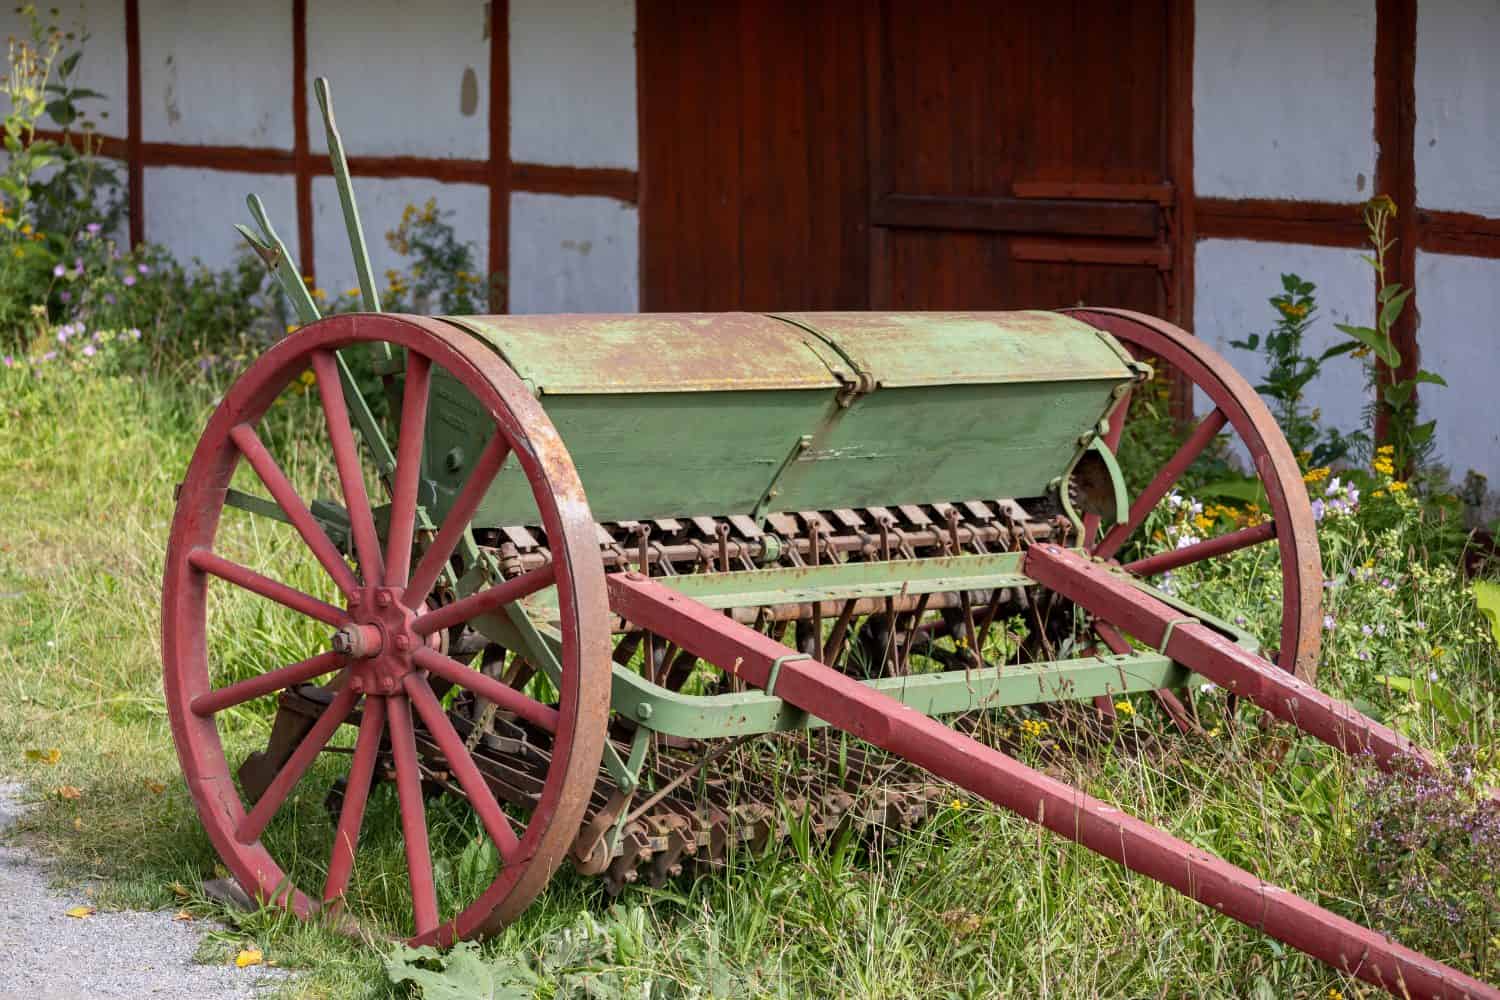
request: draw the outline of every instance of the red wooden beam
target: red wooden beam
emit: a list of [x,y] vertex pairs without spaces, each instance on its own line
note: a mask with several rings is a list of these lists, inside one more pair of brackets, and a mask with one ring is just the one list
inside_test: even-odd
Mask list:
[[1500,258],[1500,220],[1469,213],[1417,210],[1418,248],[1431,252],[1493,258]]
[[[315,277],[314,214],[312,197],[308,100],[307,39],[307,0],[293,0],[292,8],[293,74],[293,114],[294,140],[291,165],[295,174],[295,201],[297,218],[298,258],[304,276]],[[268,163],[278,162],[268,159]]]
[[128,216],[129,238],[132,246],[144,243],[144,166],[141,154],[142,130],[142,72],[141,68],[139,0],[125,0],[125,34],[127,77],[126,97],[127,103],[127,134],[125,142],[128,185]]
[[[1416,202],[1415,153],[1416,104],[1415,85],[1417,0],[1376,0],[1375,135],[1378,149],[1375,171],[1376,192],[1392,197],[1397,209],[1391,234],[1397,242],[1387,261],[1387,280],[1412,289],[1415,276],[1415,257],[1419,235]],[[1417,294],[1413,292],[1391,333],[1402,358],[1397,377],[1411,378],[1418,369],[1417,318]],[[1382,404],[1376,408],[1376,440],[1385,442],[1388,430],[1388,411]]]
[[1195,202],[1196,225],[1199,238],[1222,238],[1354,248],[1364,246],[1364,228],[1360,221],[1361,205],[1275,199],[1247,199],[1197,198]]
[[491,0],[489,6],[490,65],[489,70],[489,137],[486,177],[489,188],[488,239],[488,273],[501,279],[490,288],[490,308],[499,313],[509,312],[509,212],[511,192],[509,62],[509,0]]

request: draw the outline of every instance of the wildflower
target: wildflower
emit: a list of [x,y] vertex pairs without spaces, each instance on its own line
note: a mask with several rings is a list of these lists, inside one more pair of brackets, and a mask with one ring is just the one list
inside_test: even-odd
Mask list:
[[1368,638],[1374,634],[1374,628],[1367,624],[1361,627],[1361,634]]
[[1329,988],[1327,994],[1328,1000],[1344,1000],[1344,995],[1338,990],[1334,988]]
[[1329,467],[1325,466],[1316,468],[1310,469],[1305,473],[1303,478],[1306,483],[1313,484],[1328,478],[1331,471]]
[[62,277],[66,272],[66,267],[60,263],[55,265],[52,272],[55,277]]
[[142,275],[150,274],[150,267],[146,264],[142,263],[137,266],[138,272]]
[[102,230],[102,224],[95,222],[90,222],[85,228],[90,235],[98,235]]
[[14,367],[15,362],[11,355],[3,355],[3,365],[7,368]]
[[1334,476],[1325,491],[1325,496],[1333,496],[1339,493],[1341,489],[1341,477]]
[[1434,659],[1441,659],[1445,654],[1445,650],[1442,646],[1433,647],[1431,654]]
[[302,372],[299,378],[300,384],[310,388],[316,384],[316,374],[310,370]]
[[1201,693],[1210,694],[1219,689],[1218,686],[1210,681],[1205,681],[1200,688]]
[[344,295],[347,297],[356,297],[360,295],[360,289],[357,287],[345,289]]
[[56,336],[58,343],[66,343],[71,333],[71,328],[68,324],[58,328]]
[[131,275],[126,275],[122,280],[123,286],[130,287],[136,283],[136,278]]
[[1312,501],[1311,509],[1315,522],[1321,522],[1325,516],[1326,510],[1326,503],[1320,498]]
[[137,328],[131,328],[128,333],[132,340],[139,341],[141,336],[141,331]]
[[96,353],[96,348],[91,344],[85,346],[82,351],[82,354],[86,357],[93,357]]
[[1048,725],[1046,721],[1031,719],[1024,719],[1020,725],[1024,739],[1038,739],[1045,734]]
[[1408,483],[1403,481],[1394,481],[1389,485],[1389,489],[1394,493],[1402,492],[1408,489]]
[[294,332],[299,329],[298,325],[294,324],[288,324],[285,329],[285,333],[290,334]]
[[1216,738],[1221,734],[1221,729],[1219,726],[1215,726],[1207,731],[1207,735],[1211,738]]
[[57,355],[56,351],[48,351],[41,356],[41,361],[45,362],[49,362],[55,359]]
[[954,799],[951,803],[951,808],[955,811],[962,810],[966,804],[962,799]]
[[1122,700],[1113,704],[1116,712],[1127,717],[1135,714],[1135,710],[1131,702],[1127,700]]
[[71,292],[64,290],[59,293],[59,297],[62,302],[67,303],[71,301]]
[[1336,624],[1334,617],[1330,614],[1325,614],[1323,620],[1323,627],[1325,631],[1333,631]]
[[1380,194],[1371,198],[1366,204],[1366,210],[1377,214],[1384,214],[1394,218],[1397,214],[1397,206],[1389,196],[1384,194]]

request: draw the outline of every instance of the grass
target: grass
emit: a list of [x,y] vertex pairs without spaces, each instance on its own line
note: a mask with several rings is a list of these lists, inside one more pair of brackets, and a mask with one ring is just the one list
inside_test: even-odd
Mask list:
[[[482,949],[492,968],[540,971],[545,995],[739,996],[1353,997],[1362,988],[1322,965],[1014,817],[961,798],[938,819],[906,835],[811,844],[799,836],[760,856],[742,852],[717,874],[656,889],[632,886],[612,905],[597,882],[564,871],[521,921]],[[40,388],[0,371],[0,775],[24,780],[35,803],[19,833],[60,865],[59,878],[97,880],[99,906],[183,908],[231,927],[206,938],[202,958],[218,962],[252,941],[275,963],[303,971],[280,989],[290,997],[402,996],[382,970],[383,952],[273,912],[233,914],[201,895],[201,882],[221,870],[183,787],[162,706],[158,639],[161,566],[174,492],[210,405],[205,393],[116,378],[60,378]],[[1360,772],[1348,760],[1281,727],[1222,724],[1214,737],[1182,738],[1168,732],[1145,704],[1113,737],[1094,730],[1079,707],[1046,716],[1049,736],[1021,748],[1029,762],[1353,919],[1369,920],[1373,888],[1361,872]],[[1402,716],[1403,727],[1430,746],[1494,742],[1496,665],[1492,652],[1454,668],[1469,715],[1461,726],[1431,714]],[[370,911],[393,927],[404,918],[404,869],[387,794],[374,799],[359,891]],[[215,609],[234,630],[218,657],[233,671],[289,661],[309,636],[249,602]],[[331,832],[320,801],[291,802],[267,837],[328,839]],[[262,743],[269,728],[269,698],[236,715],[228,728],[231,760]],[[289,551],[281,533],[236,521],[224,544],[275,562]],[[309,455],[297,474],[313,479],[328,474],[317,455]],[[1220,603],[1257,605],[1254,593],[1217,593]],[[452,840],[462,845],[469,832],[455,815]],[[1330,660],[1323,675],[1337,687],[1341,667]],[[52,765],[26,751],[61,751]],[[1432,627],[1469,630],[1466,618]]]

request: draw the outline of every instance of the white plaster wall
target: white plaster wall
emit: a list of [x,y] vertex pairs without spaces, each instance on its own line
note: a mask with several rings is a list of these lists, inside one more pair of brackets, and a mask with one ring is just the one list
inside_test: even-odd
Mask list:
[[1236,198],[1259,197],[1350,202],[1370,197],[1376,153],[1373,135],[1373,64],[1375,41],[1375,0],[1197,0],[1195,20],[1194,87],[1194,180],[1199,196]]
[[311,2],[307,13],[310,144],[315,151],[326,151],[326,136],[311,84],[314,77],[328,76],[334,97],[336,118],[345,147],[352,154],[484,158],[488,156],[489,5],[481,0],[441,0],[417,4],[395,0],[373,0],[356,5]]
[[[377,283],[383,291],[386,285],[385,271],[389,269],[406,270],[412,261],[397,254],[387,243],[384,235],[398,225],[406,204],[423,205],[427,199],[435,196],[439,213],[454,213],[448,219],[460,240],[473,244],[476,264],[481,273],[487,268],[488,189],[477,185],[440,183],[421,179],[356,179],[352,182]],[[318,283],[332,295],[351,289],[357,285],[348,236],[334,180],[330,177],[315,177],[312,186],[314,213],[313,237]]]
[[248,3],[224,0],[140,0],[142,96],[142,134],[145,141],[222,145],[291,147],[293,143],[292,104],[292,19],[290,2]]
[[[1343,338],[1333,326],[1334,322],[1368,323],[1375,295],[1373,273],[1356,250],[1216,239],[1199,241],[1196,253],[1195,332],[1218,351],[1254,385],[1264,377],[1267,367],[1263,351],[1251,352],[1229,346],[1229,341],[1257,332],[1263,335],[1274,326],[1275,316],[1268,299],[1282,292],[1281,274],[1294,273],[1316,285],[1318,316],[1303,342],[1307,353],[1315,355]],[[1307,386],[1308,401],[1322,410],[1322,424],[1345,433],[1360,429],[1366,397],[1363,373],[1357,361],[1344,357],[1328,361],[1321,375]],[[1195,400],[1195,412],[1202,414],[1210,407],[1201,393]]]
[[599,312],[636,312],[639,308],[639,227],[636,206],[612,199],[516,193],[511,198],[509,303],[512,313]]
[[1424,419],[1437,419],[1436,438],[1438,460],[1449,466],[1455,483],[1461,483],[1468,468],[1488,476],[1491,492],[1500,491],[1500,424],[1495,415],[1496,386],[1500,383],[1500,282],[1500,261],[1418,252],[1416,284],[1420,319],[1418,333],[1421,366],[1446,378],[1447,387],[1423,386],[1419,388],[1419,410]]
[[514,161],[578,166],[635,168],[638,162],[634,0],[514,0],[510,5],[509,55],[511,72],[511,153]]
[[[124,36],[124,4],[119,0],[55,0],[38,5],[45,24],[55,24],[61,31],[74,33],[78,38],[64,42],[64,54],[76,47],[77,41],[88,35],[74,80],[77,86],[95,90],[105,95],[105,100],[88,100],[82,105],[95,120],[100,134],[122,136],[126,133],[126,56]],[[30,37],[29,21],[17,12],[18,3],[8,2],[0,6],[0,39]],[[60,11],[56,18],[49,17],[52,7]],[[0,106],[9,107],[8,99]]]
[[196,258],[211,268],[224,268],[249,247],[234,228],[235,223],[251,224],[252,220],[244,200],[249,193],[259,194],[279,235],[295,253],[296,235],[295,194],[293,177],[173,167],[146,168],[144,175],[145,240],[165,244],[184,264]]
[[1418,204],[1429,209],[1461,211],[1500,217],[1500,57],[1500,0],[1420,0],[1417,17],[1415,162]]

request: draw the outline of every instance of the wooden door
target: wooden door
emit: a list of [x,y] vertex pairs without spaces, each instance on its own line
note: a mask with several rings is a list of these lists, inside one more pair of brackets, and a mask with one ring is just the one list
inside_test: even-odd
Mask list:
[[1170,127],[1169,10],[1176,0],[1134,3],[1069,0],[1007,4],[902,0],[879,3],[691,3],[684,0],[640,0],[643,304],[646,309],[1051,308],[1083,302],[1174,314]]

